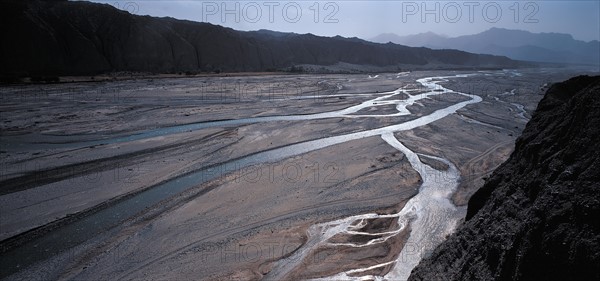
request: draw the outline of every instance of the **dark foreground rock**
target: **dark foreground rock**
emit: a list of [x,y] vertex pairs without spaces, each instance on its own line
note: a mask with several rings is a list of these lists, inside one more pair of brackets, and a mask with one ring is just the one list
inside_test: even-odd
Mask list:
[[428,66],[432,67],[463,68],[483,67],[502,68],[517,67],[521,64],[506,57],[474,54],[455,50],[435,50],[369,42],[357,38],[323,37],[313,35],[264,31],[243,32],[211,24],[164,18],[133,15],[107,4],[60,0],[6,0],[0,2],[0,16],[3,20],[0,30],[2,35],[0,46],[0,74],[29,75],[79,75],[121,71],[150,72],[154,73],[228,71],[271,71],[275,70],[302,71],[301,65],[331,65],[342,63],[360,66],[393,66],[399,69]]
[[548,90],[522,135],[517,141],[515,151],[505,163],[497,169],[481,189],[470,199],[466,221],[462,227],[413,270],[410,280],[600,280],[600,77],[579,76],[553,86]]

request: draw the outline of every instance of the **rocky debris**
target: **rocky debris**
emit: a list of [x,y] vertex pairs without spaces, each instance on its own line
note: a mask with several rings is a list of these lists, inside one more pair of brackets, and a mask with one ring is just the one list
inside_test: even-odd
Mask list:
[[508,160],[497,169],[486,183],[470,198],[466,221],[460,229],[437,248],[413,270],[410,280],[600,280],[600,141],[600,77],[579,76],[550,87],[521,136],[517,140],[515,150]]

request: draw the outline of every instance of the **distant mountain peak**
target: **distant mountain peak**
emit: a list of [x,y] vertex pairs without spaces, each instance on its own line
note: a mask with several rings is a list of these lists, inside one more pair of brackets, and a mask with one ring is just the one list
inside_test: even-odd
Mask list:
[[493,27],[476,34],[450,37],[437,34],[431,31],[411,35],[401,36],[391,33],[383,33],[369,40],[382,43],[389,42],[415,47],[422,46],[435,49],[456,49],[474,53],[500,55],[519,60],[542,62],[587,64],[600,65],[600,44],[597,40],[586,42],[574,39],[571,34],[550,32],[535,33],[530,31],[497,27]]
[[434,32],[430,31],[411,35],[402,36],[392,33],[383,33],[375,37],[370,39],[370,41],[380,43],[385,43],[390,42],[403,45],[415,47],[430,47],[434,46],[437,41],[446,40],[447,36],[434,33]]
[[424,32],[416,34],[417,35],[421,35],[436,36],[443,37],[447,38],[448,36],[443,34],[439,34],[431,31],[426,31],[428,32]]

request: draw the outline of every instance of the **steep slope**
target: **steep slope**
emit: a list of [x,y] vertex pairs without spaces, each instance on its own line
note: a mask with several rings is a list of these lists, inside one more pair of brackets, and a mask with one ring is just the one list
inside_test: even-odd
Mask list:
[[505,57],[478,55],[452,50],[432,50],[424,48],[414,48],[392,44],[378,44],[354,38],[332,37],[321,37],[310,34],[299,34],[262,31],[252,32],[243,32],[210,24],[172,19],[133,15],[109,5],[77,1],[6,0],[0,3],[0,15],[4,21],[0,28],[4,37],[0,46],[0,74],[90,74],[112,71],[132,71],[165,72],[222,70],[227,71],[258,71],[284,69],[298,64],[329,65],[340,63],[380,66],[407,66],[446,65],[458,67],[517,67],[518,63]]
[[413,270],[410,280],[600,280],[600,188],[600,96],[600,76],[594,77],[580,76],[552,86],[547,92],[522,135],[517,141],[515,151],[505,163],[497,169],[481,189],[470,198],[466,221],[462,227]]

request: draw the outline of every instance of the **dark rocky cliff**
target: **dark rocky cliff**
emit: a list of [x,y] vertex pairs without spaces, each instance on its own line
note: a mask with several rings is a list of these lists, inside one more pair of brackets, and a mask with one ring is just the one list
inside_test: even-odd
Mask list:
[[466,221],[462,227],[413,270],[410,280],[600,280],[600,77],[581,76],[554,85],[548,90],[522,135],[517,141],[515,151],[505,163],[497,169],[481,189],[470,199]]
[[189,71],[254,71],[279,70],[299,64],[330,65],[340,62],[361,65],[385,66],[406,65],[422,66],[430,64],[463,67],[514,67],[520,64],[505,57],[473,54],[454,50],[433,50],[425,48],[415,48],[392,44],[377,44],[354,38],[332,37],[322,37],[309,34],[300,34],[259,31],[255,32],[243,32],[211,24],[172,19],[133,15],[109,5],[77,1],[5,0],[0,3],[1,30],[3,38],[0,48],[0,74],[92,74],[114,71],[142,71],[159,73]]

